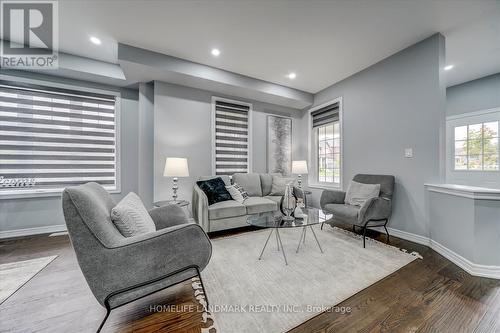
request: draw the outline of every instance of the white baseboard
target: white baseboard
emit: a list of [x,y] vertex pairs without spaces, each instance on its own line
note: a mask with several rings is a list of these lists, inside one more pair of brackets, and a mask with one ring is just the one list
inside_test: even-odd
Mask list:
[[388,228],[390,235],[429,247],[449,260],[470,274],[476,276],[489,278],[500,279],[500,266],[493,266],[476,264],[472,262],[437,242],[424,236],[422,236],[392,228]]
[[430,247],[431,243],[429,238],[427,237],[411,233],[392,228],[388,228],[390,235],[393,236],[413,242],[419,244]]
[[447,248],[441,244],[431,239],[431,248],[455,264],[470,274],[475,276],[491,278],[500,279],[500,266],[493,266],[476,264]]
[[12,238],[17,237],[29,236],[41,234],[48,234],[52,233],[63,232],[67,230],[66,225],[54,225],[50,226],[38,227],[32,228],[20,229],[14,230],[0,231],[0,239]]

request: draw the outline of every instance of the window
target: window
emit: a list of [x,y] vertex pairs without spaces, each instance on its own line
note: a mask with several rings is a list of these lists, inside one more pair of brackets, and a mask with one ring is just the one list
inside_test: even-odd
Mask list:
[[251,104],[219,98],[213,98],[213,169],[215,175],[231,175],[235,173],[245,173],[250,172],[251,168],[250,135],[250,124]]
[[477,123],[454,127],[454,170],[499,171],[499,121]]
[[341,139],[340,116],[340,99],[310,111],[311,125],[311,158],[312,172],[310,180],[310,185],[341,186]]
[[11,196],[40,193],[60,192],[65,187],[93,181],[101,184],[110,191],[118,190],[117,177],[117,135],[115,105],[115,96],[98,94],[6,81],[0,81],[0,196]]

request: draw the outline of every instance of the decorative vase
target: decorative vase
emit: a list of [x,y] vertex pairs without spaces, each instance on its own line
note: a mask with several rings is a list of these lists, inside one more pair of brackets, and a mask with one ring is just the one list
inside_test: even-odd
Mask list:
[[285,221],[289,221],[294,220],[293,213],[296,206],[296,199],[294,195],[292,186],[289,184],[287,184],[285,190],[284,194],[281,199],[280,207],[281,211],[284,215],[283,220]]

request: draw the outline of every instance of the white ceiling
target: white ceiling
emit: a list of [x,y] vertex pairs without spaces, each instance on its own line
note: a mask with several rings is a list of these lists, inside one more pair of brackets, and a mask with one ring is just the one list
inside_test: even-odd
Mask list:
[[[402,49],[438,32],[445,34],[447,50],[447,63],[456,65],[453,70],[446,72],[448,86],[500,72],[500,1],[416,1],[393,0],[389,1],[215,1],[85,1],[65,0],[59,2],[60,51],[115,63],[117,62],[117,42],[125,43],[310,92],[314,93],[363,69]],[[104,43],[100,46],[93,45],[88,41],[91,35],[99,37]],[[209,53],[212,47],[218,47],[222,53],[217,59]],[[298,73],[295,80],[289,80],[285,75],[292,71]]]

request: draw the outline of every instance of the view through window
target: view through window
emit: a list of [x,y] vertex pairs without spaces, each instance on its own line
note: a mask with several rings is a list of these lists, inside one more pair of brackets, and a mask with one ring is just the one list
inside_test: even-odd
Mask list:
[[454,170],[499,171],[499,121],[487,122],[454,127]]

